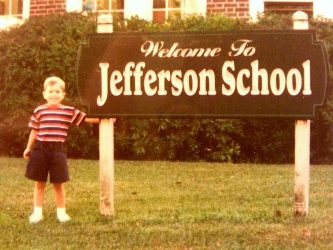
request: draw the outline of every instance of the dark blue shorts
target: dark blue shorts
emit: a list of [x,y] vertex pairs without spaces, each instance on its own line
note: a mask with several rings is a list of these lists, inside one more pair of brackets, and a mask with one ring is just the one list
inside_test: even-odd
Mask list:
[[36,181],[43,182],[47,182],[49,175],[50,177],[50,183],[63,183],[69,180],[69,176],[66,153],[64,147],[64,143],[60,142],[43,142],[37,141],[35,146],[31,153],[30,158],[28,162],[25,176],[29,179]]

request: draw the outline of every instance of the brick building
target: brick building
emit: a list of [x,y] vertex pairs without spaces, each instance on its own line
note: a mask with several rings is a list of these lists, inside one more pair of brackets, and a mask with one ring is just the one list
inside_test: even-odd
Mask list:
[[179,16],[183,17],[193,14],[205,15],[218,14],[222,14],[231,17],[248,19],[255,18],[258,13],[265,11],[284,13],[293,12],[297,10],[304,10],[310,15],[329,15],[327,11],[331,0],[235,0],[0,0],[0,29],[4,28],[16,23],[21,23],[25,20],[33,16],[44,15],[55,13],[92,11],[93,12],[111,12],[121,18],[127,18],[136,15],[144,19],[156,22],[162,22],[166,19],[173,16]]

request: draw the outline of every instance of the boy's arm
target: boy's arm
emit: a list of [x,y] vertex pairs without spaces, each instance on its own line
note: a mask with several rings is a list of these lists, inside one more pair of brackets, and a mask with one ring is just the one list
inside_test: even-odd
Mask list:
[[[85,118],[85,122],[90,123],[99,123],[100,122],[100,118]],[[116,122],[116,118],[112,118],[110,119],[114,124]]]
[[36,140],[37,136],[37,131],[33,129],[32,129],[30,133],[28,141],[27,146],[23,154],[24,159],[29,159],[32,148]]
[[87,118],[86,116],[85,121],[85,122],[90,123],[99,123],[100,119],[98,118]]

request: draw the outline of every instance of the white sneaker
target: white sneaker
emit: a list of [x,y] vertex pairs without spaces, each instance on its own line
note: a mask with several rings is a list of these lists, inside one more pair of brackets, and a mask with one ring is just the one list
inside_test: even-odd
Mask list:
[[68,215],[64,209],[58,209],[57,212],[57,217],[58,221],[62,223],[67,222],[71,220],[70,216]]
[[29,218],[29,223],[32,224],[36,224],[42,221],[43,219],[43,215],[34,212],[34,213],[31,214]]

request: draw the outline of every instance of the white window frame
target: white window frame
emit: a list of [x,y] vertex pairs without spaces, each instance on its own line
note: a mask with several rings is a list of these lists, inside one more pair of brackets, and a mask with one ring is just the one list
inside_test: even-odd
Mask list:
[[207,12],[207,0],[183,0],[184,4],[184,12],[185,16],[190,15],[197,15],[206,16]]
[[153,0],[140,0],[140,4],[138,4],[137,0],[124,0],[124,16],[127,20],[133,16],[138,16],[138,17],[149,21],[153,21],[153,11],[165,11],[167,19],[169,16],[169,11],[179,10],[182,18],[193,14],[206,16],[207,8],[207,0],[181,0],[181,4],[180,8],[168,8],[169,0],[166,0],[166,8],[159,8],[153,9]]
[[315,17],[320,16],[322,16],[326,18],[333,18],[333,13],[331,5],[332,5],[332,0],[249,0],[250,8],[250,15],[254,20],[256,19],[258,14],[263,13],[264,9],[264,2],[313,2],[313,12]]
[[129,19],[134,16],[138,16],[140,18],[148,21],[152,21],[153,17],[152,8],[153,10],[153,0],[140,0],[140,4],[138,4],[138,0],[124,0],[124,17],[125,19]]
[[[66,3],[66,10],[69,12],[81,12],[83,9],[83,0],[67,0]],[[91,0],[94,2],[94,6],[92,10],[94,12],[103,13],[120,12],[124,12],[124,10],[116,10],[112,8],[112,0],[108,0],[109,2],[109,9],[107,10],[98,10],[97,7],[98,0]],[[123,1],[126,2],[126,0]]]
[[74,0],[76,1],[70,0],[66,0],[66,12],[81,12],[82,10],[83,1],[81,0]]
[[332,2],[332,0],[314,0],[314,16],[319,17],[317,16],[321,16],[325,18],[333,19]]
[[[124,12],[124,18],[130,19],[133,16],[138,16],[138,17],[149,21],[153,21],[153,0],[140,0],[140,4],[138,4],[138,0],[124,0],[124,10],[112,10],[112,1],[110,0],[110,5],[109,3],[110,8],[107,12]],[[189,15],[193,15],[193,14],[206,16],[207,8],[207,0],[181,0],[181,7],[176,9],[171,8],[161,9],[166,11],[166,17],[168,17],[168,12],[174,10],[180,10],[181,16],[184,17]],[[66,0],[66,12],[82,12],[83,8],[83,0]],[[97,4],[97,0],[93,0],[95,1],[93,12],[105,12],[102,10],[97,10],[96,8]]]
[[172,8],[170,7],[169,9],[169,1],[173,1],[171,0],[165,0],[165,8],[153,8],[152,12],[164,12],[165,14],[165,19],[168,19],[170,16],[169,12],[178,11],[180,14],[182,18],[184,14],[184,7],[183,9],[184,4],[184,0],[181,0],[180,2],[180,6],[176,8]]
[[27,20],[30,16],[30,0],[23,0],[23,9],[22,13],[23,11],[22,16],[23,20]]
[[6,15],[2,15],[0,16],[14,17],[22,19],[25,19],[25,17],[29,17],[30,7],[30,0],[23,0],[22,3],[22,14],[14,14],[12,13],[13,9],[13,1],[15,0],[8,0],[9,2],[9,8],[8,6],[9,13]]
[[30,15],[30,0],[23,0],[22,5],[22,14],[13,14],[12,11],[12,0],[10,0],[9,13],[10,14],[4,15],[0,15],[0,30],[3,30],[11,28],[10,27],[23,24],[24,20],[28,19]]

